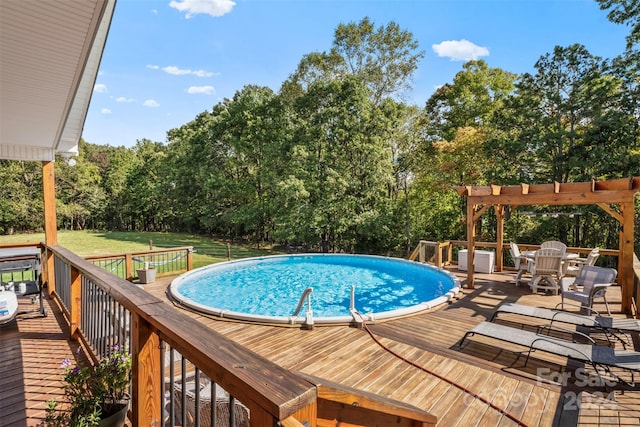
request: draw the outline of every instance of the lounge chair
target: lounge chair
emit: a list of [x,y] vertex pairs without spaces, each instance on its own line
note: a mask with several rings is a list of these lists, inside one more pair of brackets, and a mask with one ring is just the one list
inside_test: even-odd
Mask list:
[[[607,384],[600,376],[599,368],[603,369],[619,382],[635,386],[634,372],[640,371],[640,352],[614,349],[613,347],[578,343],[503,325],[489,322],[481,322],[465,334],[460,344],[461,348],[469,335],[480,335],[529,348],[525,364],[527,364],[531,351],[537,350],[565,357],[590,364],[595,370],[600,379],[600,384]],[[631,382],[624,380],[610,370],[613,366],[631,372]]]
[[[592,309],[594,299],[603,297],[608,314],[611,315],[606,296],[606,289],[615,282],[617,275],[616,269],[593,266],[584,266],[580,271],[577,277],[573,278],[564,278],[561,280],[562,296],[561,303],[558,305],[564,310],[565,299],[573,300],[579,302],[583,312],[585,308]],[[577,289],[578,285],[582,288]]]
[[504,303],[498,307],[491,317],[490,322],[492,322],[502,313],[506,313],[547,320],[552,324],[557,322],[595,329],[604,333],[608,336],[612,336],[620,341],[626,347],[629,343],[620,337],[619,333],[637,332],[640,333],[640,319],[626,318],[615,318],[597,315],[593,316],[580,314],[566,311],[535,307],[525,305],[510,303]]

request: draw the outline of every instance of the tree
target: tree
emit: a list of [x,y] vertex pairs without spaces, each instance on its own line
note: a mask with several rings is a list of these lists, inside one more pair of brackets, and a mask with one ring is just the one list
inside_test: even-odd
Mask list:
[[56,211],[60,226],[73,230],[83,230],[89,225],[94,225],[92,219],[100,218],[105,204],[105,195],[98,167],[93,163],[86,161],[84,157],[84,150],[81,149],[75,165],[71,166],[60,159],[55,164],[55,172],[57,192],[56,203]]
[[640,3],[636,0],[596,0],[599,4],[601,10],[609,10],[607,16],[610,21],[619,24],[624,24],[631,27],[630,33],[627,37],[627,48],[630,49],[640,41]]
[[513,93],[516,75],[497,68],[490,68],[484,60],[473,60],[463,64],[463,71],[458,72],[451,84],[446,84],[437,89],[427,102],[425,106],[431,139],[448,141],[452,139],[460,128],[472,126],[490,128],[494,114],[502,108],[506,99]]
[[100,184],[104,194],[103,206],[92,216],[92,227],[99,229],[103,228],[113,230],[131,230],[131,225],[125,212],[127,181],[129,176],[133,171],[135,164],[135,151],[122,146],[117,147],[94,145],[81,140],[79,150],[82,158],[96,167],[100,176]]
[[392,174],[391,151],[377,123],[386,123],[383,112],[371,103],[367,87],[359,78],[353,76],[338,80],[313,82],[305,95],[298,98],[294,106],[295,116],[295,129],[289,153],[290,161],[279,185],[282,203],[278,220],[277,236],[284,240],[302,242],[321,247],[322,251],[337,250],[354,251],[357,242],[367,234],[371,236],[388,228],[385,215],[389,203],[388,190],[393,180]]
[[29,232],[43,229],[42,212],[43,207],[42,194],[42,177],[40,163],[34,162],[0,160],[0,233],[11,234],[15,232]]
[[164,178],[162,174],[162,163],[166,157],[166,147],[160,143],[144,139],[138,141],[134,147],[135,159],[132,171],[128,176],[125,209],[130,217],[130,221],[134,230],[153,231],[166,231],[166,198],[162,191],[162,183]]
[[333,46],[329,52],[315,52],[304,56],[295,72],[283,86],[284,93],[299,93],[299,90],[305,90],[314,82],[321,80],[325,81],[344,78],[348,76],[357,76],[368,86],[370,98],[375,105],[379,105],[385,97],[399,96],[407,89],[411,87],[411,78],[420,61],[424,56],[424,51],[418,51],[418,43],[410,32],[403,30],[394,22],[376,28],[369,18],[365,17],[358,23],[340,24],[335,30]]
[[592,89],[603,76],[603,64],[600,58],[592,56],[582,45],[575,44],[568,47],[555,46],[553,55],[547,53],[535,63],[536,73],[532,75],[526,72],[516,84],[516,100],[509,105],[511,114],[519,118],[520,123],[529,123],[530,126],[522,128],[521,141],[527,143],[523,149],[535,158],[538,167],[531,169],[530,180],[546,182],[554,181],[567,182],[581,165],[574,160],[585,150],[584,141],[585,127],[593,121],[592,101]]
[[273,227],[273,218],[276,201],[275,197],[277,176],[286,155],[281,148],[287,139],[286,124],[284,117],[284,110],[279,98],[268,87],[247,86],[241,91],[236,93],[232,101],[226,104],[227,118],[219,124],[219,131],[223,134],[222,139],[228,144],[229,150],[226,160],[228,174],[225,185],[228,189],[232,207],[227,218],[240,235],[251,236],[253,240],[258,242],[268,240]]

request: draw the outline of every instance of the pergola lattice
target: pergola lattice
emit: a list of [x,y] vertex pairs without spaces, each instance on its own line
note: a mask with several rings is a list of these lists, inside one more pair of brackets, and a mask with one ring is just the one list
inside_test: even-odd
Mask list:
[[521,206],[546,205],[597,205],[620,223],[619,236],[618,281],[621,287],[622,301],[622,312],[630,313],[632,300],[636,292],[634,288],[633,256],[634,252],[634,197],[640,190],[640,176],[622,179],[571,183],[561,183],[507,186],[492,185],[488,186],[456,186],[457,194],[467,197],[467,241],[468,245],[467,268],[468,275],[467,288],[474,288],[474,258],[476,223],[489,207],[494,206],[497,219],[497,249],[496,258],[501,268],[504,233],[505,207],[510,205],[511,209]]

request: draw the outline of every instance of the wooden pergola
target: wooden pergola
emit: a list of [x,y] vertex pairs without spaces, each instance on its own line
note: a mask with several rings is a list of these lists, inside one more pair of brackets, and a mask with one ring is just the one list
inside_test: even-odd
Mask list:
[[488,186],[456,186],[457,193],[467,198],[467,241],[468,245],[467,266],[468,277],[467,288],[474,289],[474,271],[475,225],[478,220],[492,205],[495,209],[497,224],[496,243],[497,247],[496,258],[501,268],[504,237],[505,206],[509,206],[512,210],[520,206],[547,205],[597,205],[619,222],[620,226],[619,237],[618,282],[620,284],[622,297],[621,302],[623,313],[630,313],[634,288],[633,256],[634,252],[634,197],[640,190],[640,176],[622,179],[571,183],[561,183],[507,186],[492,185]]

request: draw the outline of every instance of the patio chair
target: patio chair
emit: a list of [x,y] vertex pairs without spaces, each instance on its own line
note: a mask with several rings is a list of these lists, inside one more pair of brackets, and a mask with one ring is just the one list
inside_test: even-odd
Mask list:
[[561,303],[558,305],[564,310],[565,299],[576,301],[581,305],[581,312],[587,309],[593,309],[593,299],[603,297],[608,314],[611,315],[606,296],[606,289],[615,282],[617,275],[616,269],[593,266],[583,266],[576,278],[571,277],[563,278],[561,282],[562,291],[561,294]]
[[536,250],[535,258],[531,261],[530,270],[532,277],[530,282],[530,286],[533,292],[537,293],[539,289],[550,290],[557,294],[560,290],[560,286],[559,282],[562,277],[562,254],[559,249],[548,248]]
[[523,281],[521,276],[525,273],[529,272],[529,258],[522,255],[517,244],[514,242],[510,242],[510,247],[509,251],[512,258],[514,262],[514,265],[518,272],[516,276],[515,281],[516,286],[519,286],[519,282]]
[[553,325],[556,322],[568,324],[597,330],[620,341],[626,349],[626,345],[632,345],[631,341],[623,339],[619,334],[630,333],[640,333],[640,319],[630,318],[617,318],[601,316],[595,310],[596,315],[586,315],[567,311],[536,307],[512,303],[504,303],[499,306],[493,314],[490,320],[492,323],[500,314],[505,313],[536,318],[548,321]]
[[588,254],[586,258],[580,258],[570,259],[566,261],[568,264],[564,272],[564,276],[577,276],[581,268],[586,265],[593,266],[597,260],[599,256],[599,248],[596,247]]
[[[525,363],[525,367],[532,351],[537,350],[565,357],[589,364],[593,367],[601,381],[600,384],[608,384],[601,379],[599,367],[619,382],[635,386],[634,372],[640,372],[640,352],[616,349],[612,347],[591,344],[578,343],[503,325],[489,322],[481,322],[465,334],[460,344],[461,348],[469,336],[479,335],[529,348]],[[614,367],[629,371],[631,375],[631,381],[626,381],[610,370]]]
[[546,241],[541,244],[540,248],[543,249],[549,249],[547,248],[557,249],[561,252],[561,256],[562,254],[563,256],[566,251],[567,247],[563,242],[557,241]]
[[[225,390],[215,383],[211,382],[206,376],[202,375],[200,379],[200,385],[196,387],[196,382],[193,377],[187,380],[184,391],[184,398],[186,411],[186,418],[182,423],[183,426],[196,426],[196,417],[199,421],[198,425],[204,427],[229,427],[232,415],[235,427],[249,427],[249,411],[247,407],[228,394]],[[174,385],[174,401],[177,415],[182,412],[183,391],[181,381],[176,381]],[[212,405],[212,393],[214,393],[213,401],[216,405]],[[233,414],[229,413],[233,410]]]

